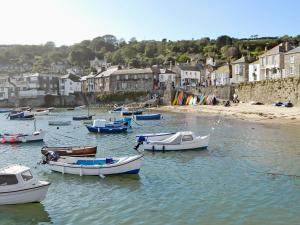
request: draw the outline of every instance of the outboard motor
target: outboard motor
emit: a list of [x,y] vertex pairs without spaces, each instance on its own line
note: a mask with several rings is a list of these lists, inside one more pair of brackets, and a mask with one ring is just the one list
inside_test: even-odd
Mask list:
[[143,144],[143,142],[147,140],[146,139],[145,137],[141,135],[142,136],[139,136],[138,143],[134,148],[135,150],[139,150],[138,149],[141,144]]
[[43,158],[42,164],[46,164],[50,161],[54,161],[56,162],[59,158],[60,157],[58,153],[54,151],[49,151],[47,155]]

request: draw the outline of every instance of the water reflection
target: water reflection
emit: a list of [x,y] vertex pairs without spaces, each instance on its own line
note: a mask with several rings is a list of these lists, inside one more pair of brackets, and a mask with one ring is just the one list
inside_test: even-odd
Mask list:
[[51,219],[47,211],[46,211],[44,206],[40,203],[27,203],[29,204],[11,205],[6,205],[0,206],[0,223],[4,225],[4,224],[25,225],[33,225],[38,224],[42,222],[51,222]]

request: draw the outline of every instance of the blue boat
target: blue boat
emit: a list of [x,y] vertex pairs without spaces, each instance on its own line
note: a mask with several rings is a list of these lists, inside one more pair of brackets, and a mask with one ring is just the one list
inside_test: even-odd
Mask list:
[[137,120],[160,120],[161,118],[161,114],[145,114],[143,115],[134,115],[134,118]]
[[10,120],[18,119],[20,120],[25,119],[23,120],[30,119],[34,119],[34,114],[28,111],[24,111],[20,112],[11,112],[9,115]]
[[124,117],[124,118],[114,121],[113,123],[117,125],[121,125],[129,127],[131,127],[132,123],[132,118],[128,117]]
[[121,114],[123,116],[127,116],[138,115],[142,115],[143,113],[143,111],[142,110],[139,110],[135,111],[122,111]]
[[106,120],[100,119],[96,120],[94,120],[93,125],[86,125],[86,126],[89,131],[89,132],[98,133],[119,133],[126,132],[128,127],[123,125],[122,123],[117,123],[111,122],[113,123],[107,123]]

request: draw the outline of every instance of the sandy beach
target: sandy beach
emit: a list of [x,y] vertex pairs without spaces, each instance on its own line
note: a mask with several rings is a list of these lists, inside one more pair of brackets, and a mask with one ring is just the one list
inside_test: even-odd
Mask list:
[[224,107],[223,105],[219,105],[213,106],[214,105],[180,106],[163,106],[156,108],[152,108],[152,110],[157,111],[165,112],[186,113],[203,113],[211,115],[222,115],[226,117],[230,117],[238,119],[252,121],[256,122],[271,123],[300,123],[300,107],[293,107],[289,108],[283,107],[277,107],[270,105],[252,105],[248,103],[240,103],[236,104],[232,103],[230,107]]

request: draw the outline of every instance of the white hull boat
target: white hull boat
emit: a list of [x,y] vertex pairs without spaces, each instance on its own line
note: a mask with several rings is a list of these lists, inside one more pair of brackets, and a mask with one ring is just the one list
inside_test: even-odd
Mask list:
[[0,170],[0,205],[13,204],[18,204],[36,202],[41,202],[45,197],[47,193],[50,183],[45,181],[40,181],[34,178],[33,177],[28,167],[17,165],[13,165],[8,167],[7,167]]
[[45,136],[45,131],[39,130],[41,131],[36,131],[31,134],[4,134],[0,135],[0,143],[4,144],[7,143],[21,143],[32,142],[43,141],[43,140]]
[[143,160],[143,155],[136,155],[134,156],[122,157],[118,158],[112,157],[114,158],[98,158],[76,157],[62,157],[55,161],[48,161],[49,167],[52,171],[69,174],[73,174],[82,176],[85,175],[99,175],[99,176],[103,175],[126,174],[138,174]]
[[81,110],[87,108],[85,107],[87,106],[84,105],[80,106],[74,107],[74,110]]
[[189,150],[204,149],[208,147],[209,139],[210,135],[202,136],[195,136],[193,132],[187,131],[183,131],[185,132],[178,132],[173,135],[170,137],[163,140],[155,141],[148,141],[144,142],[144,150],[159,151],[174,151]]
[[71,121],[49,121],[48,124],[50,126],[67,126],[71,125]]
[[49,114],[49,110],[48,109],[43,111],[38,111],[34,112],[34,116],[38,116],[47,115]]
[[172,133],[154,133],[138,134],[136,136],[136,140],[139,141],[158,141],[163,140],[170,137],[176,133],[176,132]]

